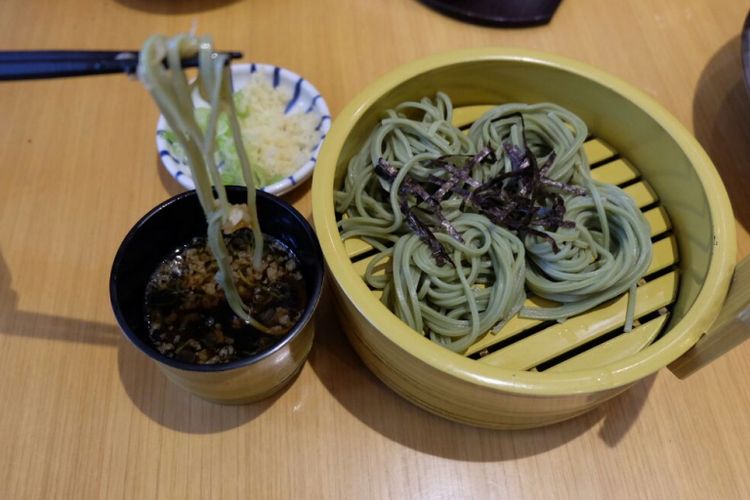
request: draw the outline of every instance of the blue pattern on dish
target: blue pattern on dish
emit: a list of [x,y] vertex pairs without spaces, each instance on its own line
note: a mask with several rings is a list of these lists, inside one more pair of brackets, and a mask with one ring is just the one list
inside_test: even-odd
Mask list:
[[315,129],[316,131],[320,131],[320,130],[322,126],[326,120],[330,121],[331,117],[329,115],[326,115],[322,116],[319,123]]
[[318,94],[312,100],[309,106],[305,112],[308,113],[310,113],[314,108],[316,101],[322,97]]
[[302,83],[304,80],[300,77],[297,81],[294,87],[294,92],[292,97],[287,104],[285,108],[284,114],[288,114],[297,101],[299,97]]
[[[311,150],[311,151],[315,151],[320,143],[325,139],[326,135],[327,134],[322,134],[319,141]],[[315,158],[311,158],[311,161],[316,161],[316,159]]]
[[159,151],[159,156],[162,158],[166,156],[170,158],[173,162],[180,163],[182,163],[179,159],[168,150],[164,149]]

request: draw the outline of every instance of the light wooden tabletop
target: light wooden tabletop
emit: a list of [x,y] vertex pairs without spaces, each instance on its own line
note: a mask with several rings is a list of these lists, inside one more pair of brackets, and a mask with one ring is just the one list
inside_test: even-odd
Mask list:
[[[0,498],[552,498],[749,498],[750,485],[750,343],[746,343],[682,382],[664,369],[607,404],[579,418],[547,428],[521,432],[488,431],[451,423],[418,409],[389,390],[366,369],[348,345],[327,297],[318,318],[316,342],[309,360],[292,386],[276,397],[253,406],[226,407],[204,402],[175,387],[119,334],[107,297],[109,268],[122,237],[142,213],[181,189],[160,167],[153,140],[157,111],[141,84],[117,75],[0,84]],[[0,49],[136,49],[149,34],[185,32],[195,23],[199,32],[213,34],[219,47],[244,51],[246,59],[286,66],[311,80],[325,96],[334,115],[370,81],[401,64],[421,56],[457,47],[516,46],[550,51],[590,63],[631,82],[659,101],[698,137],[723,176],[736,211],[739,255],[750,253],[750,100],[742,84],[739,34],[750,2],[734,0],[631,0],[626,2],[564,0],[551,24],[537,28],[501,29],[473,26],[441,16],[414,0],[231,1],[165,0],[0,1]],[[310,214],[309,182],[287,197],[306,215]]]

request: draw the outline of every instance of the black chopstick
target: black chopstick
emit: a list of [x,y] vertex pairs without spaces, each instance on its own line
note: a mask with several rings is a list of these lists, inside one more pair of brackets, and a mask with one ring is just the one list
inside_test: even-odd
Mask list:
[[[90,75],[119,73],[134,74],[138,63],[138,51],[84,51],[46,50],[44,51],[0,51],[0,81],[51,78]],[[194,67],[198,65],[197,57],[182,59],[182,67]],[[242,58],[242,53],[233,51],[222,53],[228,56],[228,60]]]

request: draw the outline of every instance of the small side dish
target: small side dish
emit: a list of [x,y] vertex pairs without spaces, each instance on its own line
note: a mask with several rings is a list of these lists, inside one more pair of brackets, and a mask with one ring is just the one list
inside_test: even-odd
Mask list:
[[[272,194],[283,194],[302,182],[312,174],[322,142],[329,129],[331,120],[326,101],[312,84],[292,71],[276,66],[254,63],[232,65],[231,70],[234,92],[233,97],[245,149],[252,167],[256,187]],[[187,164],[184,152],[164,117],[159,117],[156,136],[157,148],[164,167],[185,189],[193,189],[195,184]],[[216,137],[216,160],[224,185],[244,185],[236,149],[233,144],[226,116],[222,114],[217,122]],[[196,118],[200,126],[205,128],[209,116],[207,103],[195,93],[193,99],[196,105]]]
[[[273,394],[291,381],[304,364],[312,345],[315,334],[314,314],[321,294],[324,277],[324,269],[320,247],[311,226],[300,213],[279,197],[259,192],[256,201],[262,230],[268,245],[281,244],[294,253],[302,279],[305,301],[299,317],[285,334],[268,336],[228,317],[230,313],[225,303],[215,309],[199,309],[191,316],[180,313],[171,318],[179,326],[184,319],[184,329],[196,328],[188,336],[159,351],[153,339],[153,314],[149,325],[146,306],[147,289],[156,269],[164,264],[164,258],[186,250],[196,239],[205,241],[207,226],[196,192],[188,190],[160,204],[138,221],[124,238],[113,263],[110,280],[110,296],[115,316],[126,338],[147,357],[175,384],[202,398],[223,403],[236,404],[257,401]],[[233,186],[227,188],[228,201],[239,203],[246,197],[245,188]],[[162,296],[161,300],[169,302],[175,298]],[[221,327],[221,336],[215,329],[217,322]],[[206,267],[213,266],[211,257]],[[203,336],[210,328],[212,335]],[[210,284],[211,291],[220,292]],[[258,317],[267,323],[269,318]],[[174,338],[174,332],[165,332]],[[189,297],[189,290],[182,290]]]

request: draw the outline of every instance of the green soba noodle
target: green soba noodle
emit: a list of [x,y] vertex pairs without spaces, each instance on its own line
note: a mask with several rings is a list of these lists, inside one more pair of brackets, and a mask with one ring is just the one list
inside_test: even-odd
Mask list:
[[[465,351],[482,333],[499,330],[514,314],[542,320],[563,320],[630,291],[625,330],[632,329],[636,283],[645,273],[652,258],[649,225],[633,201],[620,188],[593,180],[582,146],[588,134],[585,124],[571,112],[552,104],[505,104],[488,111],[473,124],[466,134],[452,125],[452,103],[446,95],[438,92],[436,98],[404,103],[389,111],[372,132],[363,148],[350,161],[342,189],[335,196],[337,212],[341,213],[340,230],[343,239],[360,238],[371,244],[376,252],[363,277],[371,288],[382,291],[382,301],[411,327],[454,351]],[[452,155],[473,155],[488,147],[494,152],[496,160],[477,164],[471,171],[469,183],[475,187],[513,169],[512,160],[505,150],[510,146],[533,153],[539,165],[552,164],[544,173],[565,205],[564,220],[574,222],[574,227],[559,226],[554,232],[534,227],[543,234],[520,234],[497,225],[468,206],[465,195],[451,191],[439,202],[439,209],[464,241],[436,228],[434,234],[454,263],[439,265],[430,246],[408,226],[400,203],[406,178],[426,186],[450,180],[451,172],[432,160]],[[437,228],[441,226],[431,208],[410,195],[415,210]],[[555,303],[545,307],[523,307],[526,291]],[[390,182],[377,175],[376,165],[383,159],[398,172]]]
[[[266,327],[251,317],[249,308],[243,303],[233,279],[229,254],[224,242],[223,233],[241,226],[250,226],[254,239],[253,264],[256,269],[260,268],[262,260],[263,238],[257,218],[254,181],[242,140],[234,107],[231,75],[226,56],[215,52],[211,38],[184,34],[171,38],[156,35],[146,41],[139,55],[138,76],[150,92],[183,149],[196,187],[196,192],[208,223],[207,239],[209,247],[218,264],[217,280],[224,291],[229,305],[235,314],[261,331],[268,332]],[[247,190],[247,205],[230,205],[215,159],[215,140],[218,118],[221,113],[227,114]],[[203,99],[209,103],[211,109],[205,132],[201,131],[196,119],[192,94],[196,87]],[[190,84],[181,66],[181,59],[197,55],[199,60],[198,78]]]

